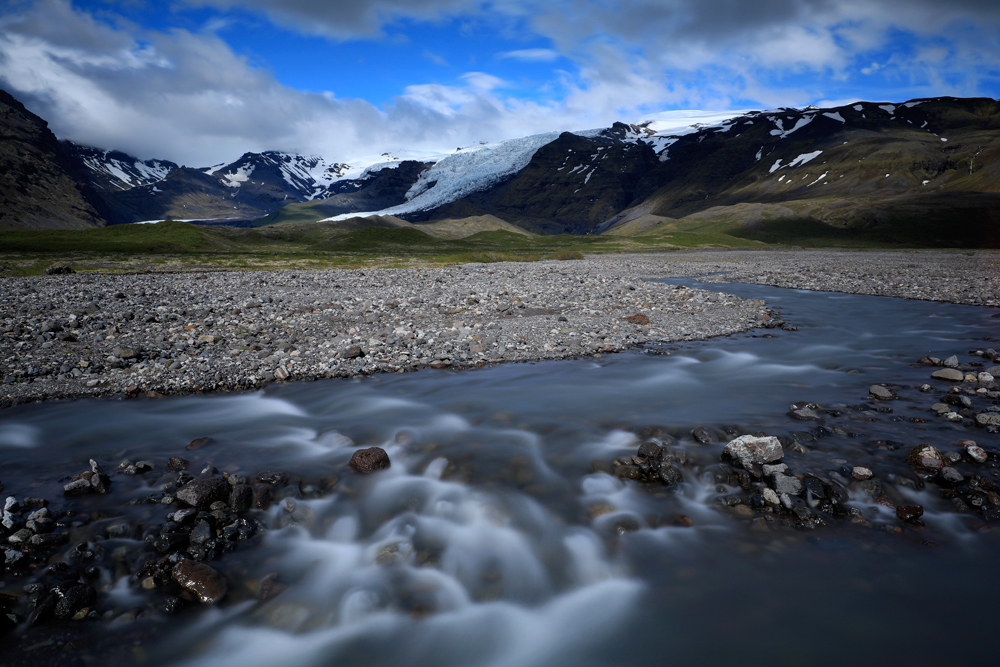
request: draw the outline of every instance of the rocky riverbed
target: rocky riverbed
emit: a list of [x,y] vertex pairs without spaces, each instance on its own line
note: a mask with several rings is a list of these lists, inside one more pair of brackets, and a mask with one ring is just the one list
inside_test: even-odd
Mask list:
[[650,341],[694,340],[735,333],[767,324],[771,319],[763,302],[647,281],[676,273],[657,257],[618,257],[578,261],[491,264],[444,268],[315,271],[201,272],[183,274],[59,275],[3,280],[6,297],[0,322],[0,400],[7,405],[65,396],[149,395],[256,388],[270,382],[356,376],[421,368],[467,368],[499,363],[611,353]]
[[609,354],[651,341],[699,340],[775,324],[765,304],[728,295],[649,282],[657,278],[700,276],[704,282],[737,282],[993,306],[1000,298],[1000,257],[990,252],[709,251],[590,258],[582,261],[507,263],[438,268],[315,271],[197,272],[179,274],[67,275],[3,279],[5,302],[0,318],[0,405],[60,397],[170,394],[256,388],[272,382],[352,376],[430,368],[467,368],[509,362]]

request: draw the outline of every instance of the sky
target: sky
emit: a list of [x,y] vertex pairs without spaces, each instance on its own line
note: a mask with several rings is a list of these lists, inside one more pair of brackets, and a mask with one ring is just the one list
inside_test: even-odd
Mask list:
[[593,129],[618,121],[637,122],[663,111],[758,109],[808,105],[831,106],[860,100],[895,102],[932,96],[1000,97],[1000,2],[994,0],[23,0],[0,0],[0,86],[46,120],[58,137],[101,148],[115,148],[143,158],[162,158],[195,167],[231,161],[247,151],[283,150],[345,162],[362,161],[385,152],[407,157],[544,132]]

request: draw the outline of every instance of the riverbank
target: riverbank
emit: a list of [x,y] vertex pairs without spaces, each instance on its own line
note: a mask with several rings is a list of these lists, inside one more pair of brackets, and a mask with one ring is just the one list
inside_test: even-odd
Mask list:
[[0,323],[0,406],[71,397],[158,395],[253,389],[274,382],[357,376],[432,368],[470,368],[503,363],[600,355],[628,349],[644,343],[701,340],[775,324],[764,303],[708,291],[678,288],[651,279],[701,275],[704,282],[736,282],[980,305],[1000,304],[1000,255],[987,252],[712,251],[606,256],[570,261],[480,264],[437,268],[97,275],[79,274],[3,279],[3,291],[10,296]]
[[665,275],[661,258],[627,256],[558,262],[502,263],[438,268],[118,275],[59,275],[4,280],[4,293],[11,295],[0,323],[1,394],[4,405],[61,397],[166,394],[251,389],[271,382],[355,376],[430,368],[468,368],[501,363],[607,354],[650,341],[697,340],[740,332],[766,324],[770,317],[763,302],[647,281]]

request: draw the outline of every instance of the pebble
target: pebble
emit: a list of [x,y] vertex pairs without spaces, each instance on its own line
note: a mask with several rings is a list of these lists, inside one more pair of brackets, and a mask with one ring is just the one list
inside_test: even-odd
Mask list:
[[852,475],[855,479],[860,480],[867,480],[872,478],[873,472],[869,468],[861,466],[857,466],[852,469]]
[[365,474],[388,468],[391,464],[388,455],[385,450],[379,447],[372,447],[355,451],[348,464],[359,472]]
[[935,379],[940,379],[955,382],[960,382],[965,379],[965,375],[959,370],[951,368],[945,368],[936,371],[931,374],[931,377]]
[[869,392],[872,397],[879,400],[891,400],[894,396],[893,392],[884,386],[878,385],[871,385]]
[[227,592],[227,585],[223,576],[208,565],[185,559],[183,559],[172,568],[172,578],[182,587],[192,593],[204,604],[216,604],[224,598]]

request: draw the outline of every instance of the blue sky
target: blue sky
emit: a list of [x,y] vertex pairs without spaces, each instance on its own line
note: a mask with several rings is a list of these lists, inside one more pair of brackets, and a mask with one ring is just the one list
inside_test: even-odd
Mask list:
[[603,127],[617,120],[636,122],[658,111],[682,109],[716,110],[838,104],[859,100],[895,101],[943,95],[997,97],[1000,93],[1000,3],[991,0],[634,0],[6,0],[0,7],[0,85],[48,120],[59,137],[199,166],[232,159],[243,152],[273,149],[318,154],[333,160],[355,161],[385,151],[419,154],[534,133]]

